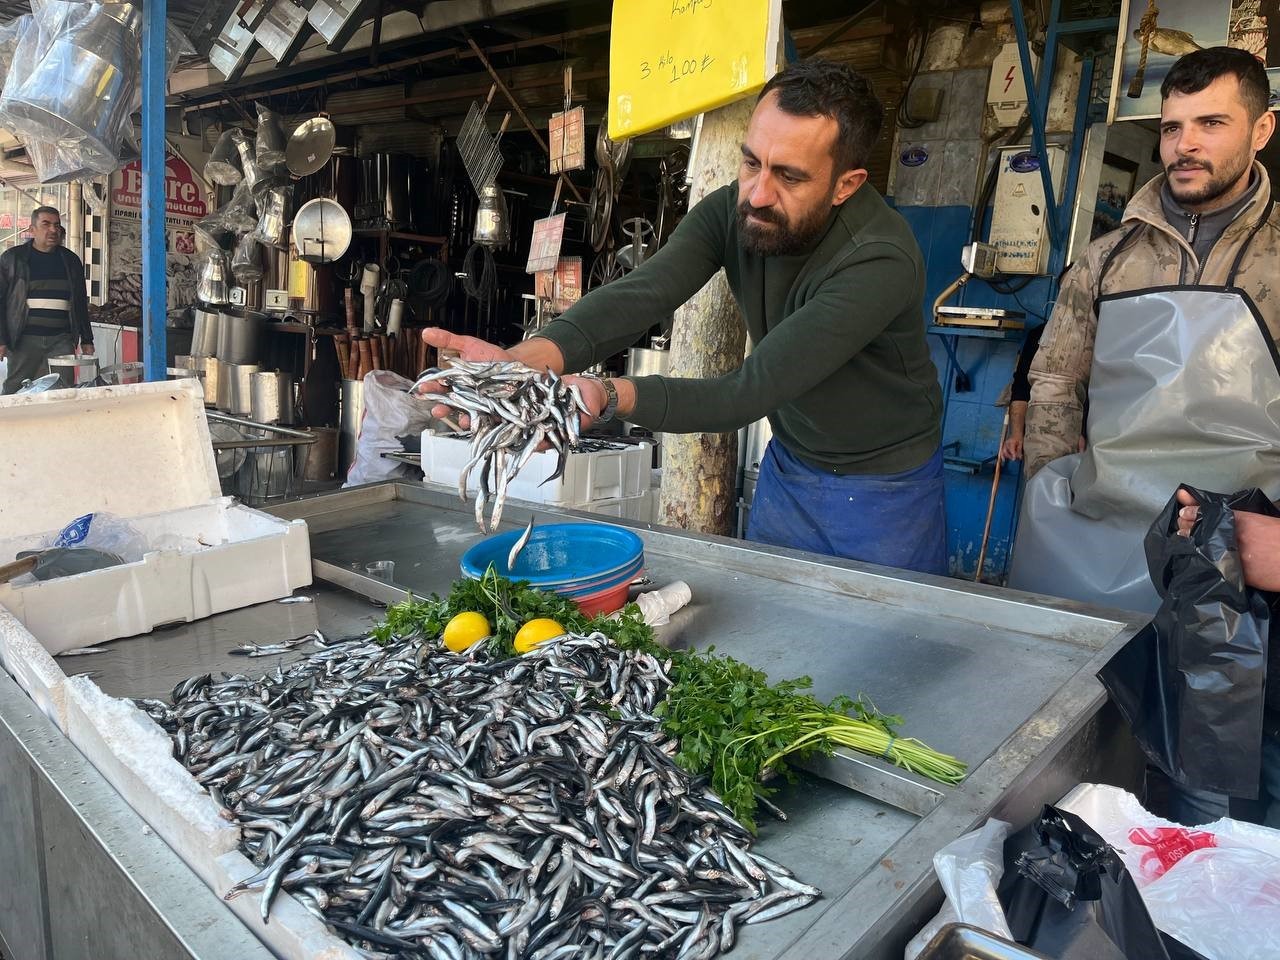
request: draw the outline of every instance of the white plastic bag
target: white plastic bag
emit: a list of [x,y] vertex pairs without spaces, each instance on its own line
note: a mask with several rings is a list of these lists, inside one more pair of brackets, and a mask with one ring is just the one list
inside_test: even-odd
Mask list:
[[147,539],[135,525],[124,519],[106,512],[98,512],[84,515],[72,521],[42,544],[42,548],[90,548],[119,556],[126,563],[137,562],[150,548]]
[[969,924],[1009,940],[1013,939],[996,891],[1004,870],[1004,844],[1009,832],[1009,823],[990,818],[979,830],[966,834],[941,849],[934,857],[934,867],[947,900],[940,911],[908,944],[904,952],[905,960],[915,960],[932,938],[948,923],[959,922]]
[[431,424],[430,403],[408,395],[413,382],[390,371],[372,371],[363,380],[363,413],[356,445],[356,455],[343,487],[348,487],[411,475],[413,471],[407,465],[382,457],[383,452],[397,452],[403,449],[400,437],[408,435],[418,436]]
[[1084,818],[1123,858],[1157,927],[1211,960],[1274,960],[1280,956],[1280,831],[1226,818],[1192,829],[1149,814],[1134,796],[1115,787],[1082,783],[1057,805]]

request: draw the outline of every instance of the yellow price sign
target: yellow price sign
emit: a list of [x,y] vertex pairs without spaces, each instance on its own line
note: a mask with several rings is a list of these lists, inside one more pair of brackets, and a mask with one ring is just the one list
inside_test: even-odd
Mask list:
[[758,92],[777,69],[781,20],[781,0],[614,0],[611,29],[608,134],[613,141],[637,136]]

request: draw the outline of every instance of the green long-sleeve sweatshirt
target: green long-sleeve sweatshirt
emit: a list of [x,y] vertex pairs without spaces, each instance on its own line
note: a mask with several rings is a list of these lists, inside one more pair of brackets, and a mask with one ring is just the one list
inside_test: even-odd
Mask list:
[[635,379],[636,405],[628,420],[658,432],[727,432],[768,416],[775,437],[806,464],[838,474],[889,474],[921,466],[940,444],[941,391],[926,343],[922,306],[925,273],[919,248],[905,221],[867,184],[832,213],[827,229],[808,254],[764,258],[745,251],[738,242],[736,185],[727,185],[696,204],[663,247],[634,272],[589,294],[541,333],[561,348],[568,371],[582,370],[626,348],[659,319],[684,303],[723,267],[755,347],[739,369],[719,378],[693,379],[652,376]]

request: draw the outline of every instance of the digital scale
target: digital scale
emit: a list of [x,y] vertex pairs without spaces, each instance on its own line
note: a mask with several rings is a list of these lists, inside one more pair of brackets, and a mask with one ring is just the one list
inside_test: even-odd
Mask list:
[[1023,329],[1025,325],[1025,314],[1021,312],[995,308],[960,306],[941,306],[935,308],[934,323],[939,326],[973,327],[992,329]]

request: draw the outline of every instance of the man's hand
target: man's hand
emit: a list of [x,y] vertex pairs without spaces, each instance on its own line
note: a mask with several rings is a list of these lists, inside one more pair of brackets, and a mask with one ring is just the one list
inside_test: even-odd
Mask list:
[[1018,461],[1022,459],[1023,453],[1023,439],[1022,435],[1012,436],[1007,437],[1001,447],[1000,456],[1003,461]]
[[80,348],[80,352],[82,356],[94,356],[95,352],[94,345],[91,343],[81,343]]
[[[1237,541],[1247,585],[1271,592],[1280,592],[1280,519],[1247,512],[1234,511]],[[1199,516],[1200,509],[1191,494],[1184,490],[1178,490],[1177,501],[1183,505],[1178,514],[1178,534],[1189,537],[1192,528]]]
[[[555,344],[544,338],[534,338],[523,342],[508,350],[476,338],[457,334],[435,327],[422,330],[423,341],[439,350],[457,352],[463,360],[471,362],[485,362],[518,361],[541,373],[549,369],[558,374],[564,371],[563,355]],[[456,411],[444,404],[436,404],[430,413],[438,419],[444,419]],[[435,383],[426,383],[419,389],[423,393],[435,393],[444,392],[444,387]],[[470,418],[461,415],[458,419],[464,430],[467,426]]]

